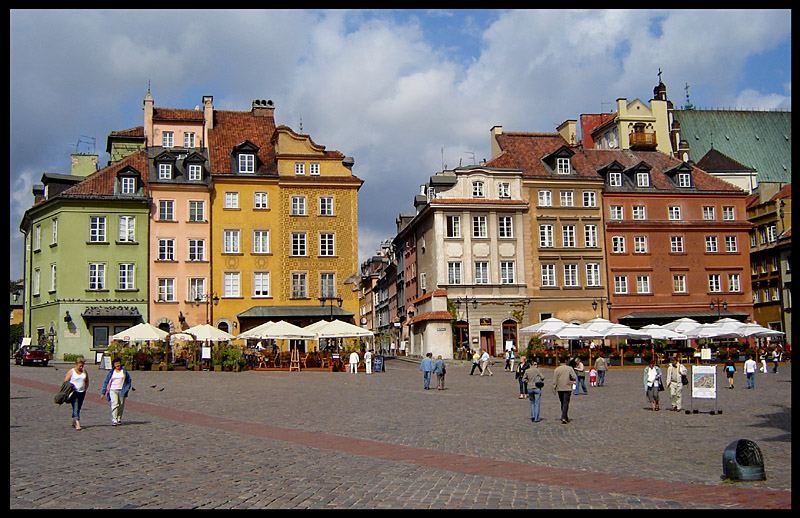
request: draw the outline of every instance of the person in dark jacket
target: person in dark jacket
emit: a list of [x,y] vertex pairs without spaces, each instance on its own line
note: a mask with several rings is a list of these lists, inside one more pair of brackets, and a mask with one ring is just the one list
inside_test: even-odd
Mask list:
[[114,358],[112,363],[114,368],[108,373],[102,386],[101,395],[106,396],[107,401],[110,401],[111,407],[111,421],[113,426],[121,424],[125,400],[132,389],[132,382],[130,374],[122,366],[120,358]]

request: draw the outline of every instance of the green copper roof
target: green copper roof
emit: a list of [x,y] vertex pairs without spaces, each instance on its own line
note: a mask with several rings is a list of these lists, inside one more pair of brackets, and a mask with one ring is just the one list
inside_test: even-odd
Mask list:
[[791,111],[703,110],[675,110],[674,114],[681,126],[681,138],[688,142],[692,160],[697,163],[712,147],[744,165],[757,169],[759,182],[791,182]]

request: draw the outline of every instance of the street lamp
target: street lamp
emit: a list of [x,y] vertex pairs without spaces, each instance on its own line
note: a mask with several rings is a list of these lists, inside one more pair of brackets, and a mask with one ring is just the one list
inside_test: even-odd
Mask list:
[[338,297],[319,297],[321,307],[325,307],[327,301],[331,301],[330,308],[330,321],[334,320],[333,319],[333,301],[337,302],[339,308],[342,308],[343,299]]
[[720,299],[715,299],[717,300],[712,300],[709,305],[711,310],[715,310],[715,305],[718,312],[718,320],[720,320],[721,316],[721,310],[723,309],[727,310],[727,302]]
[[460,309],[461,302],[463,302],[466,310],[467,334],[467,350],[471,350],[470,337],[469,305],[472,304],[473,309],[476,309],[478,302],[476,298],[472,297],[466,297],[461,298],[456,298],[454,301],[457,310]]
[[220,298],[215,294],[203,294],[197,293],[194,301],[196,306],[203,302],[206,304],[206,314],[207,312],[206,324],[210,324],[210,306],[209,302],[213,302],[214,306],[218,306]]
[[600,309],[601,313],[600,317],[603,318],[603,306],[602,301],[607,301],[605,305],[607,306],[609,314],[609,321],[610,319],[610,313],[612,305],[611,301],[604,297],[595,298],[592,302],[592,306],[594,311],[596,311],[598,306],[598,298],[600,302]]

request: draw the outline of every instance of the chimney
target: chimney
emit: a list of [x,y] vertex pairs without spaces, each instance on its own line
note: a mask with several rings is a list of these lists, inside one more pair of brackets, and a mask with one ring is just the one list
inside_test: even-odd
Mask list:
[[273,116],[274,110],[273,100],[253,100],[252,105],[252,111],[253,115],[258,116]]
[[208,147],[208,131],[213,129],[213,96],[209,95],[202,96],[203,114],[204,119],[203,140],[201,147]]
[[34,205],[41,201],[45,198],[44,193],[44,186],[40,184],[36,185],[33,185],[32,189],[32,193],[34,197]]
[[148,89],[146,96],[143,102],[144,108],[144,130],[147,147],[152,147],[153,143],[153,121],[154,101]]
[[577,132],[576,134],[577,121],[573,119],[565,120],[561,125],[558,126],[557,130],[564,140],[566,140],[570,146],[577,146]]
[[496,139],[497,136],[502,135],[502,126],[493,126],[490,131],[490,145],[491,159],[493,159],[500,155],[502,151]]
[[96,172],[98,163],[98,156],[91,154],[71,154],[71,162],[70,175],[75,176],[86,177]]

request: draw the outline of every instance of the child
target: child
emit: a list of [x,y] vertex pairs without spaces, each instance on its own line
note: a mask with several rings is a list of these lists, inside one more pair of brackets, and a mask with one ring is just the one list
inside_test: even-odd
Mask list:
[[590,371],[590,386],[595,387],[596,385],[597,373],[596,369],[592,368]]

